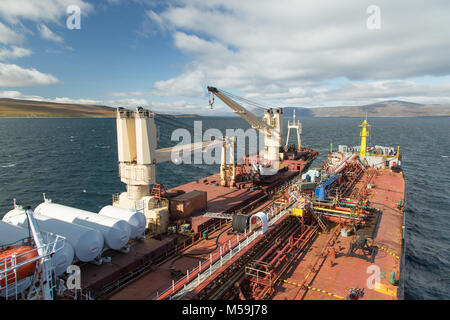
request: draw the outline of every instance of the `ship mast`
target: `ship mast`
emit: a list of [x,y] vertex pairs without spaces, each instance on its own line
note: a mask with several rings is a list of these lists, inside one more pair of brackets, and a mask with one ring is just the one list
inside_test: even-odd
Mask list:
[[287,150],[289,141],[290,133],[291,129],[295,129],[297,134],[297,150],[300,151],[302,147],[301,136],[302,129],[300,121],[296,121],[295,113],[296,111],[294,108],[293,113],[293,121],[288,121],[288,129],[285,147]]
[[37,223],[33,216],[32,210],[28,208],[26,211],[26,213],[28,220],[28,224],[34,240],[39,256],[41,256],[41,262],[40,266],[41,270],[41,278],[42,276],[41,284],[42,292],[44,300],[53,300],[53,293],[51,287],[51,277],[52,279],[51,271],[51,267],[52,259],[49,252],[46,252],[50,249],[44,240],[41,234]]
[[369,135],[369,131],[366,129],[371,126],[367,123],[367,119],[366,118],[360,126],[361,127],[362,127],[360,135],[361,136],[360,153],[360,157],[364,157],[366,156],[367,146],[367,138]]

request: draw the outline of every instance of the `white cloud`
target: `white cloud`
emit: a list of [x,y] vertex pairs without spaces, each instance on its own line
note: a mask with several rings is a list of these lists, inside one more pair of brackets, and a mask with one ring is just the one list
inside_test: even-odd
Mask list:
[[[222,1],[180,0],[170,4],[160,12],[151,11],[151,20],[162,29],[171,32],[174,45],[191,57],[185,72],[176,77],[154,83],[154,92],[158,95],[171,95],[202,98],[206,83],[229,90],[240,91],[250,97],[259,97],[274,102],[284,102],[314,105],[354,98],[358,93],[365,96],[372,94],[374,99],[382,96],[388,98],[404,93],[405,97],[413,96],[415,88],[413,83],[396,83],[402,87],[395,87],[395,81],[428,76],[437,77],[450,75],[450,61],[447,56],[450,51],[450,21],[447,14],[450,7],[450,2],[441,0],[433,3],[421,2],[379,0],[377,4],[381,9],[381,30],[368,30],[366,24],[368,2],[346,0],[333,2],[316,0],[295,1],[289,0],[272,1],[264,0],[232,0]],[[355,83],[353,88],[327,89],[340,77]]]
[[431,85],[421,84],[413,81],[403,80],[388,80],[384,81],[377,81],[362,83],[354,83],[332,90],[325,90],[311,95],[314,101],[341,101],[348,105],[395,99],[404,100],[411,100],[420,103],[436,103],[437,100],[445,103],[450,100],[450,83],[442,83]]
[[322,106],[331,102],[335,105],[361,105],[376,102],[395,99],[427,104],[440,103],[446,103],[450,102],[450,82],[434,84],[424,84],[408,80],[379,80],[381,81],[359,82],[353,82],[334,89],[318,88],[311,88],[295,93],[291,90],[273,94],[269,92],[264,92],[260,94],[255,94],[250,97],[259,100],[272,100],[276,99],[284,105],[291,105]]
[[101,104],[106,105],[112,107],[120,107],[131,108],[133,109],[139,106],[145,107],[149,107],[149,103],[147,100],[143,99],[120,99],[118,100],[110,100],[102,101]]
[[[19,28],[25,33],[32,33],[21,23],[26,20],[37,23],[37,28],[40,36],[44,39],[52,41],[60,44],[64,42],[63,38],[52,31],[43,22],[65,27],[65,19],[68,6],[73,5],[79,6],[82,15],[86,15],[93,11],[93,6],[85,0],[47,0],[43,1],[25,0],[2,0],[0,3],[0,19],[4,20],[0,24],[0,43],[7,44],[16,44],[24,42],[26,36],[13,30]],[[42,73],[33,68],[28,69],[12,64],[0,64],[0,86],[6,87],[51,85],[60,82],[57,78],[49,74]],[[31,50],[15,46],[10,49],[4,48],[0,49],[0,60],[12,59],[27,56],[31,54]],[[73,50],[70,46],[65,46],[65,50]],[[8,23],[9,27],[2,23]]]
[[150,92],[139,92],[135,91],[137,92],[111,92],[106,94],[106,96],[113,97],[132,97],[145,96],[149,96],[153,94]]
[[25,48],[14,46],[13,45],[11,49],[0,48],[0,60],[5,60],[18,58],[27,56],[31,55],[31,50]]
[[2,0],[0,3],[0,17],[11,23],[18,23],[20,19],[28,20],[36,22],[47,22],[60,23],[60,18],[67,15],[66,10],[69,5],[75,5],[79,6],[83,15],[90,13],[93,9],[92,5],[86,1],[82,0],[47,0],[43,1],[29,0]]
[[55,77],[49,74],[42,73],[35,69],[34,68],[28,69],[23,68],[14,64],[8,64],[0,63],[0,87],[8,87],[31,86],[50,85],[54,84],[59,83],[59,80]]
[[166,81],[158,81],[154,83],[154,94],[158,96],[179,96],[198,97],[204,95],[204,93],[201,84],[206,84],[204,72],[197,70],[196,71],[185,73],[178,78],[170,79]]
[[4,92],[0,92],[0,98],[4,98],[19,99],[23,96],[22,95],[19,91],[2,91]]
[[22,43],[24,39],[24,36],[12,30],[11,29],[0,22],[0,43],[7,44],[13,44]]
[[163,21],[161,17],[156,13],[152,10],[147,10],[146,13],[147,17],[151,20],[150,21],[155,23],[160,29],[164,31],[165,30],[165,26]]
[[61,43],[64,41],[63,38],[57,35],[52,31],[44,24],[39,24],[37,27],[38,30],[41,37],[46,40],[52,41],[57,43]]

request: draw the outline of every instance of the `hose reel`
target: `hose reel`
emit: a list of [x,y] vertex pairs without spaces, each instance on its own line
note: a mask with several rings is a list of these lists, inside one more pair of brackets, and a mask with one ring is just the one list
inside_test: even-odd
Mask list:
[[232,220],[232,226],[233,230],[237,231],[241,233],[245,232],[249,227],[249,217],[248,215],[240,214],[234,214]]

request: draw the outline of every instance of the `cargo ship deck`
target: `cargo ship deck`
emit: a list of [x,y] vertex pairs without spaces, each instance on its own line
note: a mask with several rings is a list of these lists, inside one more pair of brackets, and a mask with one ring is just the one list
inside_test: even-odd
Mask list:
[[[248,237],[254,241],[249,245],[234,251],[232,257],[212,273],[197,282],[192,280],[188,290],[182,287],[187,283],[174,282],[159,299],[219,300],[250,300],[273,299],[277,300],[326,299],[367,299],[374,300],[403,298],[402,285],[399,278],[401,273],[402,239],[403,221],[402,208],[396,208],[404,199],[404,181],[402,173],[388,169],[378,169],[369,168],[365,171],[361,170],[349,192],[352,196],[361,196],[370,207],[370,212],[361,219],[356,230],[342,233],[348,227],[354,225],[349,216],[345,215],[337,219],[327,215],[325,224],[327,228],[323,227],[325,217],[317,218],[313,212],[301,218],[294,212],[299,203],[295,202],[292,208],[287,208],[284,215],[268,227],[267,232]],[[349,166],[349,173],[356,173],[358,168]],[[345,188],[346,184],[342,183],[336,187]],[[359,245],[362,235],[364,242]]]
[[[268,235],[259,235],[256,241],[228,260],[211,276],[179,298],[186,299],[203,299],[202,292],[225,274],[239,274],[235,282],[243,284],[243,293],[231,295],[236,299],[251,299],[248,289],[245,285],[246,277],[242,274],[244,267],[240,259],[259,250],[266,256],[270,253],[268,248],[258,249],[258,243],[277,243],[278,240],[270,238],[270,233],[279,232],[284,233],[283,225],[298,233],[306,227],[306,231],[299,238],[306,234],[301,253],[270,286],[267,295],[262,294],[259,298],[281,300],[305,300],[335,299],[340,300],[348,298],[352,289],[364,289],[363,299],[378,300],[397,299],[402,297],[399,275],[400,275],[404,218],[401,208],[397,208],[400,199],[403,203],[405,186],[402,172],[395,172],[389,169],[370,169],[358,179],[349,192],[353,195],[364,194],[372,207],[380,210],[375,222],[360,229],[359,233],[364,234],[371,248],[375,248],[372,260],[360,250],[361,257],[346,255],[357,238],[356,234],[345,236],[340,232],[345,225],[335,220],[328,221],[329,229],[325,233],[317,227],[295,225],[292,214],[287,214],[269,228]],[[231,231],[231,221],[226,219],[207,218],[200,215],[191,217],[192,226],[196,225],[197,232],[191,235],[173,234],[159,239],[150,238],[133,246],[131,254],[135,257],[118,253],[113,258],[114,263],[87,267],[84,274],[84,286],[97,289],[98,298],[117,300],[161,298],[161,294],[175,292],[189,284],[189,273],[191,284],[200,275],[199,264],[211,266],[216,258],[230,249],[232,243],[244,235]],[[270,198],[252,203],[252,199],[260,199],[263,189],[255,190],[232,190],[210,183],[216,179],[217,174],[175,188],[187,192],[194,189],[208,191],[208,203],[220,203],[222,208],[247,208],[246,213],[250,215],[270,208],[274,200]],[[127,269],[131,280],[110,290],[104,285],[125,276]],[[138,269],[138,263],[144,265],[143,260],[149,266],[139,274],[129,271]],[[286,171],[282,176],[288,181],[295,175]],[[208,239],[201,238],[202,230],[208,230]],[[234,265],[240,265],[240,271],[228,271]],[[373,281],[379,271],[379,286]],[[241,196],[240,201],[236,201],[235,192]],[[278,193],[287,194],[287,188]],[[277,191],[273,186],[269,190]],[[256,255],[253,261],[259,261]],[[368,287],[370,281],[374,287]],[[225,291],[233,292],[233,288]],[[224,299],[226,295],[217,298]]]
[[[210,252],[218,251],[220,247],[228,244],[231,239],[235,239],[236,233],[229,234],[223,231],[231,229],[231,219],[215,218],[214,216],[226,214],[230,216],[235,213],[251,214],[266,207],[273,202],[272,196],[284,185],[309,167],[310,163],[317,157],[317,151],[314,151],[314,156],[307,161],[301,160],[290,160],[285,169],[257,184],[249,181],[238,182],[233,188],[220,186],[220,175],[216,174],[196,180],[169,190],[168,193],[181,190],[187,193],[195,190],[206,192],[207,198],[207,211],[198,212],[190,216],[180,218],[178,225],[188,222],[192,229],[191,233],[175,233],[168,235],[151,236],[143,240],[133,242],[129,252],[125,253],[109,250],[104,254],[111,257],[112,262],[99,265],[88,263],[81,264],[81,272],[83,276],[81,280],[82,291],[89,292],[97,298],[106,299],[153,299],[174,280],[187,273],[187,271],[198,266],[198,262],[209,258]],[[203,231],[208,231],[208,240],[202,239]],[[205,212],[213,215],[205,217]],[[288,170],[293,168],[301,170]],[[219,236],[216,246],[216,238]]]
[[[368,199],[373,206],[383,211],[374,231],[374,245],[378,248],[373,263],[360,258],[345,256],[355,236],[347,237],[341,236],[339,225],[335,225],[328,233],[320,233],[307,253],[298,263],[294,264],[292,268],[283,279],[272,298],[279,300],[297,300],[302,299],[311,300],[333,299],[340,300],[346,298],[351,288],[365,288],[363,299],[374,300],[392,300],[402,296],[402,292],[397,292],[399,288],[398,284],[400,269],[400,260],[402,249],[403,217],[402,210],[396,208],[400,199],[403,203],[405,183],[401,172],[397,173],[387,169],[377,170],[376,175],[370,182],[364,176],[355,188],[365,188],[369,183],[373,186],[368,191]],[[380,271],[380,279],[379,288],[367,289],[368,278],[374,274],[374,269],[370,269],[369,266],[378,266]],[[391,272],[395,273],[395,285],[390,283]],[[335,258],[328,252],[334,248],[336,251]]]

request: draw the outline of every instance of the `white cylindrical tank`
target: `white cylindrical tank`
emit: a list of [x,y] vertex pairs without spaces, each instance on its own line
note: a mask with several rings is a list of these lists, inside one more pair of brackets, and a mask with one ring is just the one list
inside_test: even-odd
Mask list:
[[84,226],[100,231],[104,237],[105,243],[110,249],[118,250],[124,247],[128,241],[130,236],[130,227],[128,223],[124,221],[100,215],[87,211],[53,203],[47,200],[39,205],[35,210],[36,213],[51,217],[59,220]]
[[[71,244],[74,249],[76,258],[83,262],[88,262],[93,260],[100,255],[104,244],[104,239],[102,234],[100,231],[79,225],[70,223],[46,216],[34,212],[34,217],[38,224],[40,230],[57,234],[65,237],[67,242]],[[28,220],[25,211],[19,207],[7,213],[3,218],[3,220],[9,223],[23,228],[28,229]]]
[[4,221],[0,221],[0,246],[10,245],[15,244],[22,244],[21,241],[30,238],[30,235],[28,231],[24,229],[10,224]]
[[[20,280],[14,285],[8,285],[8,290],[4,289],[0,291],[0,297],[4,298],[8,298],[13,297],[24,292],[27,288],[29,288],[32,283],[33,278],[34,277],[30,276]],[[17,289],[16,291],[16,287],[17,285]]]
[[[57,241],[55,248],[56,252],[52,258],[52,262],[55,268],[55,274],[58,276],[66,272],[67,267],[72,264],[74,257],[74,250],[70,243],[61,240]],[[29,238],[29,234],[28,230],[11,224],[4,221],[0,221],[0,245],[13,244],[20,244],[17,242],[23,239]],[[52,243],[56,241],[56,236],[42,231],[42,235],[46,243]]]
[[[52,258],[52,262],[55,268],[55,272],[56,276],[61,275],[67,271],[68,266],[72,265],[75,256],[73,246],[66,240],[62,241],[60,240],[56,241],[55,247],[56,252]],[[46,243],[52,243],[56,240],[56,236],[48,233],[42,233],[43,238]]]
[[146,225],[146,219],[145,215],[141,212],[136,212],[113,206],[109,205],[104,207],[99,211],[99,215],[101,215],[118,219],[126,221],[130,226],[130,238],[137,238],[143,235]]

